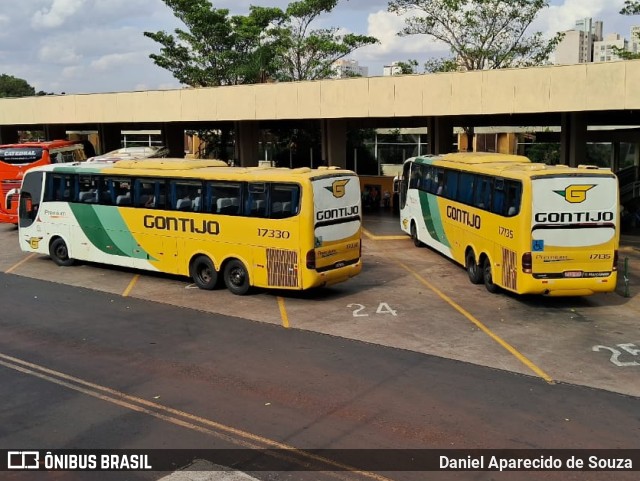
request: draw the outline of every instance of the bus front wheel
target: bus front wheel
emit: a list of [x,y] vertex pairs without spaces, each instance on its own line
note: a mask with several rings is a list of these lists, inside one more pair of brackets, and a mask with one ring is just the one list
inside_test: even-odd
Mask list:
[[478,284],[482,283],[483,279],[483,272],[481,268],[476,261],[474,253],[472,249],[469,249],[465,257],[465,264],[468,275],[470,282],[474,284]]
[[417,248],[422,246],[422,242],[418,239],[417,230],[415,222],[411,222],[410,234],[414,244]]
[[499,286],[493,283],[492,276],[491,262],[488,257],[484,259],[483,271],[484,283],[487,290],[491,293],[497,293],[499,290]]
[[74,264],[74,260],[69,257],[68,248],[64,240],[58,237],[51,242],[49,249],[49,253],[51,258],[57,265],[66,267]]
[[248,271],[242,262],[236,259],[231,259],[226,265],[224,271],[224,282],[229,291],[237,295],[244,295],[249,291],[250,287]]
[[206,290],[212,290],[217,286],[218,274],[212,261],[206,255],[200,255],[193,260],[190,267],[190,275],[197,287]]

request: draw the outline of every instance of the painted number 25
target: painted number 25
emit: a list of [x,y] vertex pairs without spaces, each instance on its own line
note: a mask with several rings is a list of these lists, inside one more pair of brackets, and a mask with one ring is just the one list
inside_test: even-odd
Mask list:
[[606,350],[611,352],[610,362],[620,367],[636,366],[640,366],[640,363],[635,361],[620,361],[619,358],[622,354],[622,350],[633,356],[640,356],[640,349],[634,344],[626,343],[628,344],[616,344],[621,350],[619,350],[615,348],[601,345],[593,346],[592,350],[597,351]]

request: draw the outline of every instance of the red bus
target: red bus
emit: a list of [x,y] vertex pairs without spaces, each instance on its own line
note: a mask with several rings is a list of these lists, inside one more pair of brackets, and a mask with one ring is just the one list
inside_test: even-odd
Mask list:
[[19,191],[24,173],[30,168],[53,163],[77,162],[87,160],[81,141],[54,140],[39,142],[28,142],[0,145],[0,223],[18,223],[17,209],[19,201]]

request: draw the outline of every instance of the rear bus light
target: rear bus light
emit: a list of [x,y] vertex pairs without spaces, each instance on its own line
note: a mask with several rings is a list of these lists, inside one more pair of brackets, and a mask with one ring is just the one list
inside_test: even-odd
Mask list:
[[316,269],[316,258],[315,249],[311,249],[313,250],[308,251],[306,257],[306,265],[307,269]]
[[524,273],[532,273],[532,257],[531,252],[527,252],[522,255],[522,259],[521,261],[522,265],[522,269]]
[[618,270],[618,266],[619,254],[617,248],[614,252],[613,260],[612,271],[616,271]]

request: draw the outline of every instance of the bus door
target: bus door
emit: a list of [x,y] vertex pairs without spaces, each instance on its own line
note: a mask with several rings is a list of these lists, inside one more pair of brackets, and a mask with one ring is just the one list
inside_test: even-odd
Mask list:
[[616,177],[612,176],[539,177],[532,180],[532,199],[531,242],[532,268],[534,277],[542,279],[597,277],[606,277],[612,272],[615,254],[618,244],[618,190]]

